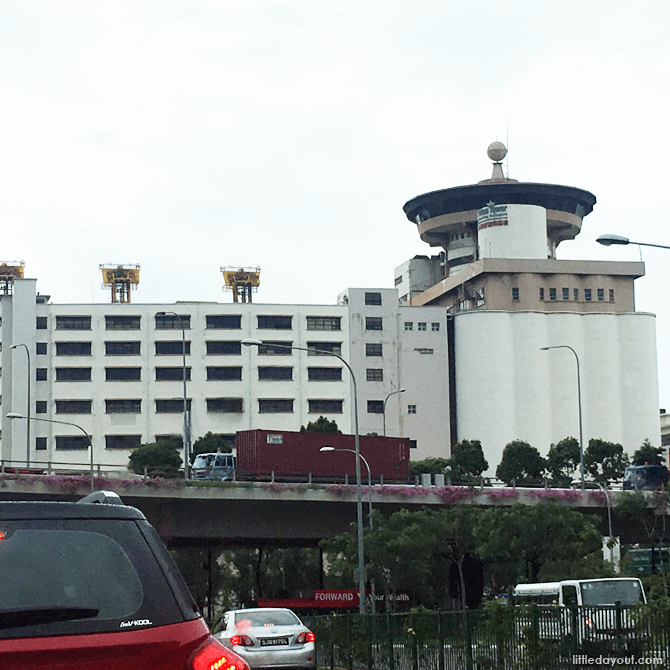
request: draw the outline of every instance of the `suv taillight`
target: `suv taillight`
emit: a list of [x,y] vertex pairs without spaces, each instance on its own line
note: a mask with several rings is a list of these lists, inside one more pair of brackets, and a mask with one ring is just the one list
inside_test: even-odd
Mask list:
[[214,638],[210,638],[191,655],[186,666],[187,670],[249,670],[248,666],[245,661],[223,645]]
[[235,646],[254,646],[254,642],[249,636],[245,635],[235,635],[230,638],[231,644]]
[[308,631],[300,633],[296,639],[296,644],[305,644],[309,642],[315,642],[315,637],[314,632]]

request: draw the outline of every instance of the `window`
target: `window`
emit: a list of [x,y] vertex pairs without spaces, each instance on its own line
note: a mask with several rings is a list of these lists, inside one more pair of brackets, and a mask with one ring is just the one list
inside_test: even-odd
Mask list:
[[384,401],[378,400],[367,400],[367,413],[384,413]]
[[307,316],[307,330],[326,330],[330,331],[335,330],[341,330],[341,317],[323,317]]
[[323,399],[308,399],[308,409],[309,413],[321,413],[325,414],[342,413],[343,400]]
[[105,355],[141,355],[141,341],[105,341]]
[[365,321],[366,323],[366,330],[382,330],[383,328],[382,317],[366,317]]
[[557,299],[557,292],[556,288],[550,288],[549,291],[549,297],[550,301],[556,301]]
[[259,413],[292,413],[294,400],[292,399],[258,399]]
[[517,287],[512,287],[512,300],[515,301],[519,301],[519,288]]
[[107,414],[120,413],[132,413],[137,414],[141,413],[141,399],[109,399],[105,401]]
[[407,413],[410,414],[416,414],[417,412],[417,406],[414,404],[409,404],[407,407]]
[[106,377],[106,381],[140,381],[141,377],[141,367],[105,367]]
[[565,301],[569,301],[570,297],[570,292],[569,288],[563,286],[562,291],[562,300]]
[[584,289],[584,299],[587,303],[588,302],[592,301],[592,290],[590,289]]
[[610,302],[614,302],[614,289],[609,289],[609,300]]
[[47,379],[47,368],[36,368],[36,381],[46,381]]
[[[183,381],[184,377],[184,368],[180,366],[181,367],[155,367],[155,377],[156,381]],[[191,381],[191,368],[187,367],[185,370],[186,374],[186,380]]]
[[206,341],[206,351],[207,355],[241,355],[241,341],[226,341]]
[[163,315],[155,314],[155,329],[172,329],[181,330],[190,329],[190,315],[163,314]]
[[217,367],[213,366],[208,366],[206,369],[208,381],[219,380],[232,380],[236,381],[242,379],[242,367],[224,366]]
[[88,437],[84,435],[66,436],[59,435],[55,437],[56,445],[56,450],[88,450],[89,446],[89,441]]
[[383,382],[383,369],[366,369],[366,381],[379,382]]
[[399,304],[401,304],[407,301],[409,296],[407,295],[409,294],[404,294],[398,299]]
[[[311,350],[307,354],[311,356],[335,354],[341,355],[342,351],[342,342],[313,342],[307,342],[307,348]],[[329,352],[327,353],[321,353],[323,352]]]
[[45,437],[36,437],[36,450],[47,450],[47,438]]
[[47,329],[48,327],[47,317],[42,316],[38,316],[37,318],[36,316],[36,329]]
[[234,413],[243,413],[243,402],[242,398],[206,398],[207,412]]
[[382,305],[382,296],[380,292],[365,292],[365,305]]
[[545,298],[545,291],[543,287],[540,287],[539,290],[539,298],[542,302]]
[[401,275],[395,278],[395,286],[397,286],[402,283],[403,279],[402,275]]
[[206,315],[206,329],[241,329],[241,315]]
[[342,368],[338,367],[308,367],[308,381],[342,381]]
[[292,329],[292,316],[262,315],[257,315],[257,325],[258,329]]
[[92,402],[91,400],[55,400],[56,408],[56,414],[90,414]]
[[56,342],[56,356],[91,356],[91,342]]
[[116,316],[105,315],[105,326],[106,330],[139,330],[141,326],[141,316],[122,316],[114,315]]
[[141,445],[141,435],[105,435],[105,447],[108,449],[134,449]]
[[268,341],[258,346],[258,355],[292,355],[292,341]]
[[38,414],[43,414],[47,413],[47,402],[45,401],[36,401],[35,406],[35,413]]
[[39,355],[46,355],[47,353],[47,343],[43,342],[36,342],[36,354]]
[[[156,413],[170,413],[183,414],[183,405],[184,403],[183,398],[176,398],[174,399],[158,399],[155,401],[156,405]],[[191,407],[191,399],[187,399],[187,410],[190,411]]]
[[440,330],[440,323],[438,322],[435,322],[431,323],[431,330],[434,332],[436,332]]
[[91,316],[56,316],[56,330],[91,330]]
[[377,356],[382,357],[382,343],[366,343],[366,356]]
[[155,341],[155,355],[183,355],[184,347],[185,344],[185,351],[186,355],[190,355],[190,341],[176,340],[178,341]]
[[604,293],[604,289],[602,288],[598,288],[597,291],[597,300],[600,301],[604,301],[605,296]]
[[418,322],[417,327],[418,331],[425,331],[427,330],[427,326],[426,322]]
[[87,367],[66,367],[62,368],[56,367],[56,382],[69,381],[91,381],[91,368]]
[[293,368],[289,366],[258,366],[258,380],[292,380],[293,376]]
[[574,301],[579,301],[579,289],[575,288],[574,290],[573,288],[573,297]]
[[409,441],[409,445],[410,449],[416,449],[417,447],[417,440],[414,440],[410,439]]
[[404,322],[404,330],[407,331],[412,331],[413,329],[413,322]]

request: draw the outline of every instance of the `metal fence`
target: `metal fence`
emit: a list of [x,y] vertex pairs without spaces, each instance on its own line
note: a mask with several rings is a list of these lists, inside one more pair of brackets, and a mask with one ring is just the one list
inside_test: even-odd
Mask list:
[[648,667],[670,669],[670,612],[646,607],[627,609],[619,607],[579,608],[567,609],[554,606],[529,606],[517,607],[502,605],[481,610],[462,612],[418,612],[370,615],[344,614],[303,618],[316,634],[319,667],[333,670],[548,670],[586,666]]

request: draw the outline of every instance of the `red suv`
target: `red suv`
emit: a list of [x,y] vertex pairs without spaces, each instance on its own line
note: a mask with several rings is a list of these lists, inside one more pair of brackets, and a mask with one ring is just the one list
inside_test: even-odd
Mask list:
[[45,502],[0,502],[0,667],[27,670],[242,670],[249,670],[245,661],[212,637],[180,575],[158,535],[139,510],[124,505],[115,493],[97,492],[77,503]]

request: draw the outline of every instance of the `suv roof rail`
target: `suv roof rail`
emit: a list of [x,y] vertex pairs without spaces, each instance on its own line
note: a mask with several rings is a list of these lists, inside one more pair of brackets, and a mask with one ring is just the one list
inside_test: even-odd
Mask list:
[[101,490],[93,492],[76,502],[80,503],[89,504],[93,503],[102,504],[106,504],[125,505],[118,494],[112,491]]

